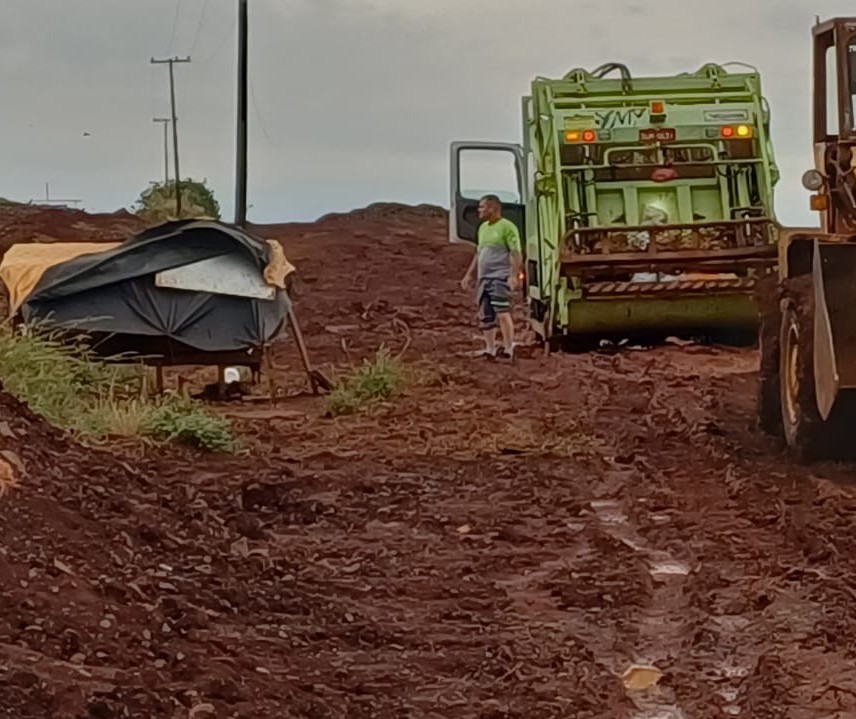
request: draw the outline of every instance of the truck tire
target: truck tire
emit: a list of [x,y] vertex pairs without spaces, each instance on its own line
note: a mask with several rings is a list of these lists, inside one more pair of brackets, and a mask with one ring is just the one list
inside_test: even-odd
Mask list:
[[760,315],[758,338],[760,353],[760,364],[757,391],[757,421],[760,430],[779,439],[783,438],[782,415],[780,392],[780,362],[779,339],[781,320],[781,312],[779,294],[778,275],[772,274],[758,282],[757,299]]
[[819,414],[816,401],[813,362],[813,337],[814,305],[811,275],[805,275],[785,281],[779,338],[780,357],[779,368],[782,428],[786,443],[802,461],[810,461],[824,456],[829,448],[825,431],[826,427]]
[[708,344],[739,348],[754,347],[758,339],[756,332],[749,330],[745,330],[733,329],[731,330],[714,330],[707,333],[705,339]]

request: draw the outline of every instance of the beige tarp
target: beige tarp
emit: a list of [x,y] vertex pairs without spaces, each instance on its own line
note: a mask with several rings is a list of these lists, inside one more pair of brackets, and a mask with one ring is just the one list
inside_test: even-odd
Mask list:
[[[14,316],[38,283],[45,271],[51,267],[83,255],[107,251],[118,247],[123,243],[51,243],[47,244],[27,243],[13,245],[6,253],[0,265],[0,278],[8,289],[10,300],[10,316]],[[275,241],[267,240],[271,255],[270,261],[264,272],[264,278],[267,283],[281,289],[285,287],[285,278],[296,269],[287,259],[280,244]]]
[[288,275],[295,271],[295,267],[287,260],[282,247],[280,243],[274,240],[266,240],[271,253],[270,261],[264,271],[264,279],[270,285],[283,289],[285,288],[285,280]]
[[9,314],[14,316],[38,283],[45,271],[51,267],[83,255],[103,252],[117,247],[122,243],[86,243],[74,242],[41,244],[29,243],[13,245],[5,254],[0,265],[0,278],[8,289],[10,303]]

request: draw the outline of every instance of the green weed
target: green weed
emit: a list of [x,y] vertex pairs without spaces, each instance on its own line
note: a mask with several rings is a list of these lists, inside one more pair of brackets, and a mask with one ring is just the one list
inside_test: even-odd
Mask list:
[[8,324],[0,325],[0,378],[5,389],[51,423],[87,440],[102,441],[114,436],[135,437],[152,437],[159,440],[180,442],[215,451],[231,451],[237,447],[227,420],[210,415],[200,403],[176,396],[149,398],[146,389],[146,369],[140,364],[123,364],[102,359],[84,342],[43,323],[15,329]]
[[328,414],[334,416],[350,414],[373,402],[392,398],[401,392],[405,384],[404,367],[399,359],[390,355],[386,348],[382,348],[372,360],[364,360],[363,364],[355,369],[337,385],[327,398],[326,406]]

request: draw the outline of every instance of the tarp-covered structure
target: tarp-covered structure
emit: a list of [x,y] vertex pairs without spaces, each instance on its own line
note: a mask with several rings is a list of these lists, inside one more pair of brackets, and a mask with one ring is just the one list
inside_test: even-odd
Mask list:
[[236,227],[213,221],[188,220],[169,222],[138,234],[121,243],[106,245],[71,243],[15,245],[7,252],[0,267],[0,276],[9,290],[12,313],[27,322],[45,320],[60,327],[82,331],[99,339],[99,347],[110,352],[128,352],[161,356],[166,363],[179,363],[190,356],[211,353],[252,354],[284,333],[290,300],[285,289],[288,275],[293,271],[278,243],[260,239]]

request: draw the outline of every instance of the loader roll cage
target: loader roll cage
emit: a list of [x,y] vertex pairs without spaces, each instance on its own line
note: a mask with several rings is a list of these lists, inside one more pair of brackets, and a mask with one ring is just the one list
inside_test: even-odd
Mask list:
[[[840,141],[856,143],[856,19],[828,21],[815,27],[813,33],[815,38],[814,51],[814,85],[815,89],[814,118],[814,140],[816,144]],[[828,78],[827,54],[832,49],[835,53],[835,66],[838,76],[834,89],[837,109],[837,132],[831,132],[828,102],[830,85],[836,78]]]

